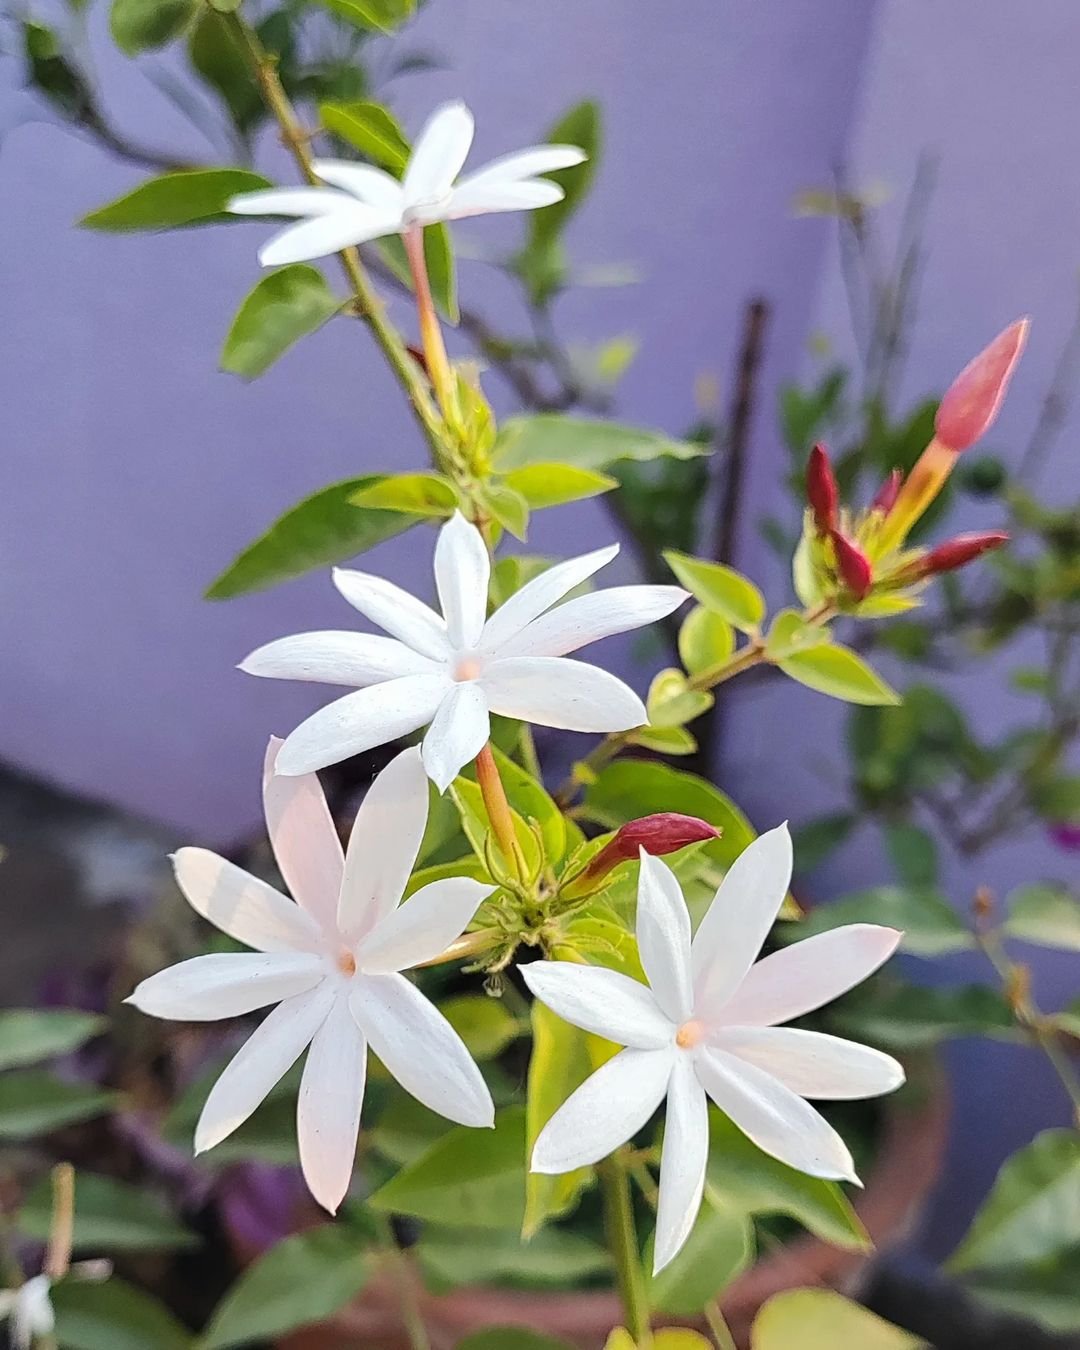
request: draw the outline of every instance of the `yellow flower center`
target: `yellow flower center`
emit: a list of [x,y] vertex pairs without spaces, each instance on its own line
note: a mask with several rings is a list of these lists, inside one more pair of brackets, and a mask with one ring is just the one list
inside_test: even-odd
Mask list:
[[347,977],[351,977],[356,974],[357,966],[356,959],[352,952],[346,949],[341,952],[337,959],[337,965],[340,972]]
[[705,1035],[705,1026],[699,1020],[690,1020],[679,1027],[675,1038],[677,1046],[683,1049],[690,1049],[698,1045]]
[[481,672],[481,661],[475,653],[467,652],[459,655],[453,667],[452,678],[457,682],[469,681],[478,678]]

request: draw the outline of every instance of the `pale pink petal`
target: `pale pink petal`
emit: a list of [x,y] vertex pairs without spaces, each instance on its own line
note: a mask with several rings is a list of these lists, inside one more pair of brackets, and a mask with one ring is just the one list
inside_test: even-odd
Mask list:
[[172,859],[178,885],[195,911],[235,940],[266,953],[296,951],[313,952],[319,949],[320,935],[317,923],[296,904],[262,881],[208,850],[186,846],[179,850]]
[[310,1045],[302,1076],[297,1107],[297,1127],[300,1159],[304,1178],[315,1200],[333,1215],[346,1195],[352,1178],[365,1087],[367,1046],[350,1013],[347,998],[342,991],[337,998]]
[[417,748],[402,751],[373,780],[359,808],[350,836],[337,920],[339,930],[351,943],[370,931],[398,906],[416,861],[426,825],[428,808],[428,785]]
[[416,140],[403,180],[403,188],[407,206],[436,201],[446,196],[465,161],[472,143],[475,123],[469,110],[461,101],[450,101],[438,107],[429,118]]
[[895,950],[903,934],[894,929],[870,924],[851,924],[807,938],[771,954],[753,965],[728,1002],[717,1010],[716,1022],[743,1026],[770,1025],[796,1019],[839,997],[875,972]]
[[467,186],[511,183],[575,166],[589,158],[580,147],[566,145],[546,144],[526,148],[500,156],[488,162],[480,169],[462,178],[458,184],[459,189]]
[[537,961],[518,968],[523,980],[534,995],[565,1021],[621,1045],[639,1049],[659,1049],[672,1044],[675,1027],[660,1009],[650,989],[638,981],[607,968],[562,961]]
[[275,773],[275,766],[283,741],[271,736],[264,763],[263,790],[264,811],[268,831],[279,869],[294,899],[318,922],[324,933],[333,933],[343,871],[343,851],[322,788],[315,774],[288,776]]
[[531,1171],[557,1175],[600,1161],[632,1137],[648,1122],[664,1098],[673,1065],[674,1051],[666,1049],[649,1050],[627,1049],[614,1056],[577,1088],[549,1120],[538,1137],[531,1158]]
[[487,619],[479,645],[484,652],[494,653],[509,640],[515,637],[532,621],[613,559],[619,551],[619,545],[615,544],[552,566],[525,584]]
[[439,664],[396,639],[378,635],[344,631],[320,631],[292,635],[265,644],[248,655],[238,666],[243,672],[261,677],[280,678],[361,687],[412,674],[430,673],[439,670]]
[[272,1010],[230,1061],[212,1088],[196,1126],[194,1145],[196,1154],[206,1151],[225,1139],[249,1117],[299,1057],[324,1022],[335,998],[333,982],[325,980],[315,989],[285,1001]]
[[309,217],[329,215],[348,209],[354,204],[347,194],[335,190],[312,186],[259,190],[234,196],[227,204],[227,209],[230,213],[243,215]]
[[673,612],[688,598],[688,592],[676,586],[632,585],[602,590],[569,600],[535,619],[520,633],[503,644],[498,653],[500,657],[557,657],[609,636],[652,624]]
[[375,166],[348,161],[319,159],[314,161],[312,167],[319,178],[366,204],[383,212],[401,214],[404,200],[401,185],[391,174]]
[[363,972],[379,974],[398,972],[430,960],[439,955],[464,932],[482,903],[496,888],[465,877],[456,877],[432,882],[416,891],[411,897],[382,919],[361,941],[355,953],[358,966]]
[[695,1073],[691,1056],[684,1054],[676,1057],[669,1081],[660,1174],[653,1270],[655,1275],[678,1254],[694,1226],[703,1194],[709,1146],[708,1107],[706,1095]]
[[529,657],[505,659],[494,658],[486,667],[477,682],[484,691],[492,712],[542,725],[577,731],[602,732],[624,730],[645,724],[648,714],[639,697],[618,678],[594,666],[562,657]]
[[857,1043],[823,1033],[793,1028],[732,1026],[723,1028],[710,1036],[709,1043],[761,1069],[801,1096],[821,1100],[854,1100],[877,1096],[895,1090],[905,1081],[904,1069],[891,1056]]
[[277,773],[291,776],[309,773],[409,734],[430,721],[452,683],[443,675],[416,675],[393,680],[345,695],[310,716],[286,738],[276,761]]
[[422,993],[401,974],[360,976],[353,981],[350,1002],[352,1014],[375,1054],[403,1088],[430,1109],[462,1125],[491,1126],[494,1122],[494,1108],[488,1088],[463,1042],[446,1019]]
[[689,914],[679,883],[665,863],[641,849],[636,924],[637,943],[642,964],[659,1007],[677,1025],[690,1019],[693,1009],[693,994],[690,959],[691,928]]
[[731,865],[695,935],[692,950],[696,1014],[708,1020],[714,1017],[745,977],[766,938],[787,893],[792,871],[792,843],[785,824],[761,835],[748,846]]
[[476,681],[454,683],[440,705],[424,738],[422,750],[424,767],[440,793],[444,792],[463,767],[474,759],[486,743],[490,732],[490,723],[487,699]]
[[484,214],[537,209],[551,205],[565,197],[564,188],[551,180],[525,180],[519,181],[480,183],[469,182],[454,189],[447,206],[439,213],[440,219],[453,220]]
[[435,580],[450,645],[457,650],[473,648],[478,643],[485,621],[491,565],[488,549],[479,530],[467,521],[459,511],[439,531],[434,557]]
[[243,1015],[271,1003],[302,994],[316,986],[324,976],[322,959],[311,953],[283,952],[274,954],[234,953],[213,953],[189,959],[157,973],[142,981],[125,1001],[148,1015],[171,1020],[192,1021],[211,1021]]
[[335,568],[332,574],[334,584],[344,599],[366,617],[418,653],[437,661],[446,661],[450,654],[445,621],[428,606],[401,588],[377,576],[349,569]]
[[814,1108],[771,1075],[741,1059],[709,1046],[700,1046],[695,1057],[696,1071],[703,1086],[716,1105],[763,1151],[798,1170],[819,1178],[857,1181],[852,1158],[841,1137]]
[[371,240],[396,231],[396,217],[387,216],[346,197],[349,206],[287,227],[274,236],[258,251],[259,263],[265,267],[274,267],[316,259]]

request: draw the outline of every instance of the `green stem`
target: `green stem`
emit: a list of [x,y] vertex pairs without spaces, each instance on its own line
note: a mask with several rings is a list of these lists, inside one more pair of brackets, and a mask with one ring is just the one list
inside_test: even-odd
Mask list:
[[634,1221],[629,1177],[620,1151],[598,1167],[602,1191],[605,1227],[608,1245],[614,1259],[618,1286],[628,1329],[636,1345],[644,1350],[651,1346],[652,1340],[647,1293]]
[[703,1314],[719,1350],[738,1350],[737,1344],[716,1300],[709,1300],[703,1310]]
[[382,1242],[382,1247],[398,1290],[402,1323],[408,1339],[410,1350],[431,1350],[431,1342],[421,1314],[409,1261],[396,1242],[389,1222],[381,1220],[377,1224]]

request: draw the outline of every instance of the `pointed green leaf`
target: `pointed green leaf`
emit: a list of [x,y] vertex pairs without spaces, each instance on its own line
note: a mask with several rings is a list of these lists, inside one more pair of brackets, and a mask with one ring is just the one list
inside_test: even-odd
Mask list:
[[385,33],[391,33],[414,15],[416,7],[416,0],[320,0],[332,11],[360,28]]
[[852,923],[872,923],[896,928],[903,931],[902,950],[916,955],[929,957],[974,948],[974,936],[941,893],[930,888],[908,887],[877,887],[842,897],[835,901],[813,908],[798,926],[797,936],[801,938]]
[[108,1024],[106,1017],[75,1010],[8,1009],[0,1012],[0,1071],[36,1063],[75,1051],[86,1042],[103,1031]]
[[775,615],[768,630],[766,648],[769,659],[775,661],[831,641],[828,628],[821,624],[809,623],[796,611],[786,608]]
[[409,159],[410,145],[395,117],[381,104],[369,101],[357,101],[348,103],[324,103],[320,105],[320,117],[325,128],[342,138],[370,159],[400,177]]
[[685,459],[698,457],[708,452],[702,445],[674,440],[657,432],[603,421],[545,413],[511,418],[503,424],[493,454],[493,467],[497,473],[505,474],[527,465],[556,462],[599,472],[620,460],[650,460],[663,456]]
[[231,326],[223,347],[220,363],[223,369],[249,379],[259,376],[298,340],[318,330],[341,309],[343,303],[333,294],[321,272],[305,264],[295,264],[271,273],[259,281],[243,302]]
[[934,839],[924,830],[908,823],[896,822],[885,825],[885,841],[892,863],[902,883],[909,887],[930,887],[936,884],[938,877],[937,849]]
[[659,728],[680,727],[706,712],[713,704],[713,696],[709,693],[691,688],[682,671],[673,668],[660,671],[652,680],[646,701],[650,727]]
[[202,12],[190,36],[188,50],[191,66],[223,102],[236,128],[243,134],[252,128],[265,115],[265,107],[249,61],[242,45],[238,42],[228,19],[216,6],[208,6]]
[[234,195],[270,187],[269,181],[256,173],[242,169],[223,168],[176,171],[147,180],[130,192],[85,216],[80,223],[83,227],[112,232],[169,229],[241,219],[226,212],[226,204]]
[[115,1095],[84,1084],[60,1080],[41,1070],[9,1071],[0,1077],[0,1140],[28,1139],[73,1123],[105,1114],[115,1102]]
[[1009,912],[1004,931],[1010,936],[1036,945],[1070,951],[1080,951],[1080,901],[1063,886],[1044,884],[1021,887],[1010,895],[1008,902]]
[[[674,1259],[649,1281],[650,1304],[660,1311],[671,1315],[696,1317],[707,1302],[715,1298],[752,1262],[754,1255],[754,1239],[752,1223],[746,1213],[733,1209],[717,1209],[708,1204],[703,1206],[685,1245]],[[646,1269],[651,1269],[652,1241],[646,1255]]]
[[[110,1177],[79,1171],[76,1183],[76,1202],[73,1242],[74,1250],[88,1254],[130,1250],[164,1250],[193,1246],[197,1241],[195,1235],[176,1220],[164,1203],[149,1191],[125,1184]],[[51,1229],[53,1204],[51,1182],[45,1177],[30,1191],[16,1221],[19,1232],[43,1242],[47,1240]]]
[[488,484],[480,493],[481,501],[491,516],[505,529],[519,541],[526,540],[530,514],[529,506],[524,496],[512,488],[504,485]]
[[694,558],[674,550],[665,550],[663,556],[683,586],[690,590],[700,603],[743,632],[756,633],[765,616],[766,608],[764,597],[755,585],[735,569],[721,564]]
[[134,56],[145,50],[161,47],[178,37],[194,19],[199,9],[198,0],[113,0],[109,21],[111,34],[118,47],[128,56]]
[[389,510],[436,518],[448,518],[460,505],[457,492],[448,478],[436,473],[416,473],[389,476],[380,479],[359,490],[350,500],[354,506],[378,510]]
[[816,691],[847,702],[868,706],[900,704],[902,698],[856,653],[838,644],[830,643],[791,656],[777,663],[783,672],[800,683]]
[[536,463],[510,471],[504,479],[504,485],[521,494],[531,510],[552,507],[600,495],[618,486],[617,480],[607,475],[572,465],[556,463]]
[[562,186],[565,196],[558,202],[530,213],[530,248],[546,248],[562,231],[571,215],[577,210],[590,188],[599,164],[601,149],[601,116],[598,104],[591,100],[586,100],[573,107],[556,122],[542,139],[544,144],[574,145],[585,151],[588,156],[584,163],[546,175]]
[[67,1278],[53,1287],[52,1300],[56,1317],[56,1340],[64,1350],[171,1350],[191,1350],[194,1338],[157,1299],[113,1276],[102,1284]]
[[883,1048],[898,1051],[921,1049],[951,1037],[981,1035],[1010,1038],[1016,1027],[1007,1002],[1000,992],[981,985],[954,986],[941,988],[900,985],[882,992],[852,994],[830,1015],[830,1019],[843,1033]]
[[[573,1286],[588,1278],[610,1272],[610,1258],[604,1249],[583,1235],[563,1230],[547,1229],[526,1241],[516,1240],[510,1233],[427,1225],[414,1250],[429,1286],[437,1292],[461,1286],[505,1282],[532,1287]],[[529,1343],[516,1341],[514,1350]]]

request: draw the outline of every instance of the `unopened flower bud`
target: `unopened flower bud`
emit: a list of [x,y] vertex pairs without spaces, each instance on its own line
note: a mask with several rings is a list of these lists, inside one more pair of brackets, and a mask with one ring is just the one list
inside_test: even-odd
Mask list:
[[651,815],[631,821],[621,827],[612,838],[594,857],[573,885],[577,890],[581,883],[596,882],[621,863],[637,859],[641,850],[652,855],[665,855],[691,844],[719,838],[721,831],[702,819],[677,813],[666,812]]
[[835,529],[830,536],[834,547],[837,568],[846,589],[853,597],[859,600],[863,599],[871,588],[873,578],[871,562],[860,548]]
[[912,565],[913,579],[919,579],[958,569],[985,553],[1000,547],[1009,541],[1009,536],[1006,532],[993,531],[960,535],[937,546]]
[[967,365],[953,382],[941,401],[935,421],[935,432],[938,440],[956,453],[963,451],[980,439],[996,418],[1013,372],[1026,342],[1030,321],[1025,317],[1010,325]]
[[811,508],[818,531],[826,535],[836,528],[838,512],[839,495],[838,488],[828,455],[823,445],[815,444],[810,453],[807,467],[806,484],[807,499]]
[[871,504],[871,511],[886,515],[891,511],[898,497],[903,479],[902,471],[895,467],[881,485]]

